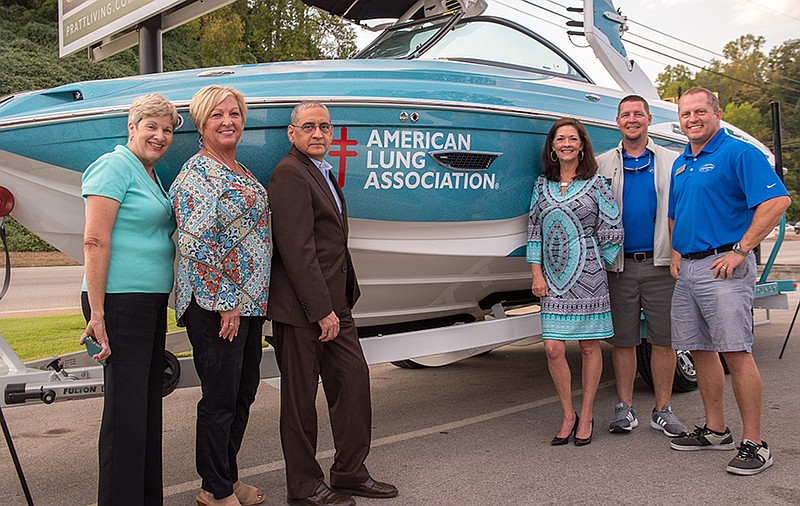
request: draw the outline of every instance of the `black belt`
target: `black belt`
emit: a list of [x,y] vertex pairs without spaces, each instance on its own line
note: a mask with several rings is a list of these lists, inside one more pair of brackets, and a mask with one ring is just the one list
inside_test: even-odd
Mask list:
[[625,253],[623,258],[632,259],[637,262],[643,262],[650,258],[654,256],[654,251],[649,251],[645,252]]
[[705,258],[712,255],[717,255],[715,254],[731,251],[733,248],[734,244],[727,244],[729,245],[724,245],[717,248],[699,252],[695,252],[681,255],[683,259],[697,260]]

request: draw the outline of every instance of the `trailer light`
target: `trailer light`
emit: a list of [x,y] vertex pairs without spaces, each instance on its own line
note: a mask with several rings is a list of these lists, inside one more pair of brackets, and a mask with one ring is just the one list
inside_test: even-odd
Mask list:
[[13,195],[10,190],[0,185],[0,217],[4,217],[10,214],[14,207],[14,199]]

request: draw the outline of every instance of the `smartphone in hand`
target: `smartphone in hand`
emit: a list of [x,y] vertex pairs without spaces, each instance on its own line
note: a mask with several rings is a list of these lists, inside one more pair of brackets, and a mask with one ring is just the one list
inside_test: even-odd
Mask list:
[[[86,350],[89,356],[94,360],[94,356],[102,351],[102,347],[94,338],[90,336],[84,335],[83,338],[84,345],[86,346]],[[99,362],[101,365],[106,366],[106,360],[100,360]]]

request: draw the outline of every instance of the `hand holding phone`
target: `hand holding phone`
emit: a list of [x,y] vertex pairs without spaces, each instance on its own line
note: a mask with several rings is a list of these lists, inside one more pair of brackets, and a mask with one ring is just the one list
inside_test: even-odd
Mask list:
[[[94,356],[98,354],[102,351],[101,345],[92,337],[87,335],[83,335],[82,338],[83,343],[86,347],[86,350],[89,356],[94,359]],[[99,360],[99,363],[104,366],[106,366],[106,360]]]

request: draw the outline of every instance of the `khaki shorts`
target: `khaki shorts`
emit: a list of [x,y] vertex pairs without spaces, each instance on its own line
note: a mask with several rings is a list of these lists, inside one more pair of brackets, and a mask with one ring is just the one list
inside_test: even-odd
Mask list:
[[652,344],[669,347],[672,345],[670,311],[675,281],[670,274],[669,267],[657,267],[653,265],[653,258],[649,258],[642,262],[638,262],[633,259],[625,259],[623,273],[608,272],[608,280],[612,312],[612,317],[615,335],[607,340],[611,345],[625,347],[634,347],[642,342],[641,329],[641,315],[643,310],[648,341]]

